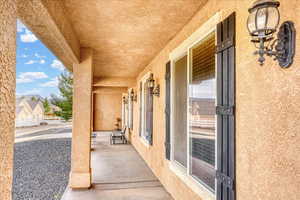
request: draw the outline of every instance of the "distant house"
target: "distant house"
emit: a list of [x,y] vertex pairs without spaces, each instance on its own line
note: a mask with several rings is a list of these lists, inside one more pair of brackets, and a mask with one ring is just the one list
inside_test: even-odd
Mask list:
[[50,111],[46,113],[45,111],[44,115],[44,118],[48,120],[52,120],[59,119],[61,118],[57,116],[56,117],[55,112],[62,110],[60,108],[50,103],[49,102],[50,110]]
[[27,126],[32,126],[39,125],[40,123],[44,118],[44,109],[43,107],[42,98],[38,96],[20,96],[22,97],[17,97],[16,102],[16,127]]
[[32,111],[31,107],[28,102],[25,98],[20,98],[16,100],[16,121],[17,123],[22,122],[32,121]]

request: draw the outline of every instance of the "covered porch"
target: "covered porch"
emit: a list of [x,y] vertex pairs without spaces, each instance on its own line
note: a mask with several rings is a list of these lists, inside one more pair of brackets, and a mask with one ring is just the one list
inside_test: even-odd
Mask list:
[[92,146],[93,150],[91,154],[92,178],[92,187],[88,190],[72,190],[71,188],[67,188],[61,200],[83,200],[81,199],[92,200],[104,199],[107,200],[119,200],[123,199],[134,200],[172,200],[171,196],[166,191],[160,182],[134,148],[129,144],[120,144],[110,145],[110,132],[96,132],[97,136],[93,141]]
[[[128,1],[116,0],[0,0],[0,123],[0,200],[11,200],[15,108],[16,22],[20,20],[54,53],[73,74],[74,78],[72,148],[71,167],[68,187],[62,200],[91,200],[95,199],[112,200],[125,199],[136,200],[213,200],[217,199],[240,200],[262,199],[267,200],[300,199],[299,186],[299,157],[300,105],[300,53],[300,33],[292,40],[297,41],[293,64],[287,69],[279,68],[277,61],[267,58],[263,67],[259,66],[247,27],[248,9],[255,0],[132,0]],[[298,0],[280,1],[280,21],[293,21],[296,29],[300,29],[300,5]],[[109,145],[109,131],[114,129],[119,117],[122,122],[121,128],[127,127],[126,137],[131,145]],[[90,135],[99,131],[98,136],[94,144]],[[194,99],[194,105],[188,103]]]

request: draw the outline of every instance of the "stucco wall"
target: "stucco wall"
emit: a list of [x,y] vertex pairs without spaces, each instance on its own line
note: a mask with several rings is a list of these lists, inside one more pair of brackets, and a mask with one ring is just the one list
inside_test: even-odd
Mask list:
[[114,125],[116,121],[116,118],[121,118],[122,104],[122,93],[127,92],[127,88],[111,87],[97,87],[94,91],[94,97],[93,101],[94,105],[93,111],[94,109],[93,125],[94,123],[94,131],[107,130],[112,130],[116,128]]
[[16,52],[16,41],[15,37],[16,33],[16,0],[0,0],[0,71],[0,200],[11,200],[12,171],[13,165],[13,155],[14,133],[15,104],[15,68],[16,60],[15,56]]
[[[268,200],[295,200],[300,199],[299,189],[300,185],[300,135],[300,106],[300,34],[297,34],[296,54],[294,64],[288,69],[281,69],[276,62],[268,57],[264,66],[258,66],[257,57],[253,55],[254,48],[247,31],[246,22],[248,15],[247,9],[251,6],[253,0],[210,0],[150,63],[140,75],[137,80],[149,71],[153,72],[156,80],[161,86],[161,94],[160,98],[154,97],[154,127],[153,146],[147,147],[140,140],[138,134],[138,102],[134,104],[134,129],[131,135],[131,142],[166,188],[176,200],[199,200],[210,199],[208,194],[204,192],[200,197],[194,192],[170,170],[168,162],[165,158],[165,149],[164,145],[165,137],[164,105],[165,99],[165,84],[164,80],[165,66],[169,58],[169,53],[218,11],[222,12],[220,18],[224,19],[235,10],[236,14],[237,41],[236,52],[236,129],[236,187],[238,200],[251,200],[255,199]],[[287,1],[281,0],[280,10],[281,14],[281,23],[286,20],[294,21],[297,31],[300,30],[300,4],[298,0],[291,0]]]

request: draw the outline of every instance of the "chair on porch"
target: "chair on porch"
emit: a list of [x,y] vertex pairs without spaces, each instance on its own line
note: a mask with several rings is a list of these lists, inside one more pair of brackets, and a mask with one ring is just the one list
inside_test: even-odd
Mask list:
[[126,131],[127,127],[126,125],[123,129],[124,130],[118,131],[113,131],[113,132],[110,137],[110,144],[115,144],[115,142],[117,139],[121,140],[122,144],[127,144],[127,140],[125,136]]

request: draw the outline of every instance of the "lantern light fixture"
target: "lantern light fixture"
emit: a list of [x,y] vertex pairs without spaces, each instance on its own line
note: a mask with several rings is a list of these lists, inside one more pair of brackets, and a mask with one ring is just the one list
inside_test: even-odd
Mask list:
[[155,81],[153,77],[153,73],[151,73],[147,83],[148,88],[149,88],[152,95],[159,97],[160,95],[160,86],[158,83],[156,86]]
[[137,96],[132,88],[129,94],[130,96],[131,101],[132,100],[133,101],[137,101]]
[[259,49],[253,53],[260,56],[258,60],[261,65],[263,65],[265,61],[264,55],[270,56],[270,57],[274,56],[274,60],[278,60],[280,66],[284,68],[288,67],[292,64],[295,51],[295,30],[293,22],[289,21],[284,22],[280,27],[275,40],[273,35],[277,30],[279,24],[280,18],[280,14],[278,8],[280,5],[279,1],[271,0],[257,0],[249,10],[249,14],[247,22],[248,31],[252,38],[251,42],[259,45],[254,45]]

